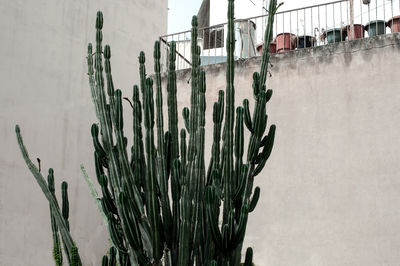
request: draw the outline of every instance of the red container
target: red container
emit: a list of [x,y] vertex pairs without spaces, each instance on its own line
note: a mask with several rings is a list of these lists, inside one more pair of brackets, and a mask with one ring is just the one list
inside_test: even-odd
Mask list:
[[270,51],[271,55],[272,53],[276,53],[276,43],[270,43]]
[[281,33],[277,35],[276,40],[276,48],[278,53],[296,49],[295,48],[295,44],[293,40],[295,35],[290,33]]
[[[263,44],[263,43],[259,44],[258,44],[256,49],[258,54],[258,55],[262,56]],[[270,43],[270,54],[276,53],[276,44],[274,43]]]
[[351,33],[351,29],[350,25],[347,25],[346,29],[347,31],[347,35],[349,40],[364,38],[364,31],[365,33],[364,25],[358,24],[354,24],[354,37],[353,39],[353,34]]
[[396,32],[400,32],[400,16],[396,16],[392,18],[387,21],[387,25],[391,28],[391,32],[393,33]]

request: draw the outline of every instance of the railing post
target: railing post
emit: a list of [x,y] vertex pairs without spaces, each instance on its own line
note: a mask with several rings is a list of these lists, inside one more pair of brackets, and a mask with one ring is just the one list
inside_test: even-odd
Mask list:
[[[350,0],[350,31],[351,39],[353,40],[355,39],[354,26],[354,0]],[[350,37],[349,38],[350,40]]]

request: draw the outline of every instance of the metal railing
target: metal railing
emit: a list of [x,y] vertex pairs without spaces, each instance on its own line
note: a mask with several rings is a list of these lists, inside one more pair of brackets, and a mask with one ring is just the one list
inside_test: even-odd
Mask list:
[[[363,38],[400,31],[400,0],[354,0],[354,33],[350,34],[350,2],[346,0],[332,2],[279,12],[275,16],[275,23],[273,33],[273,41],[270,48],[271,52],[286,52],[292,50],[306,48],[355,39]],[[268,14],[249,18],[235,20],[235,59],[254,57],[259,55],[263,45],[263,36],[267,21]],[[201,60],[203,66],[227,61],[225,43],[227,32],[227,23],[198,29],[198,44],[201,48]],[[161,36],[162,54],[161,62],[163,71],[167,70],[169,44],[172,40],[176,42],[177,58],[176,65],[177,69],[190,68],[191,53],[190,55],[191,30],[181,32]],[[370,2],[368,5],[363,2]]]

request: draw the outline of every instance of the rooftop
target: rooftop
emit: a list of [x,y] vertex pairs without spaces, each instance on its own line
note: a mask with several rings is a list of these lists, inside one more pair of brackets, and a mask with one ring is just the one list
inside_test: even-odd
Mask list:
[[[279,12],[275,15],[274,36],[270,49],[271,53],[283,53],[294,50],[326,45],[339,42],[347,42],[354,39],[360,39],[389,34],[400,31],[400,0],[354,0],[353,12],[354,24],[354,35],[350,33],[351,9],[349,0],[341,0],[332,2]],[[235,54],[235,59],[243,59],[258,56],[263,46],[263,36],[268,16],[263,15],[249,18],[235,20],[236,37]],[[210,65],[225,62],[226,58],[225,44],[227,29],[227,24],[223,23],[209,27],[199,28],[198,44],[201,48],[201,57],[202,65]],[[190,68],[190,52],[191,30],[160,36],[163,47],[162,66],[166,71],[167,57],[170,42],[175,40],[177,52],[177,69]]]

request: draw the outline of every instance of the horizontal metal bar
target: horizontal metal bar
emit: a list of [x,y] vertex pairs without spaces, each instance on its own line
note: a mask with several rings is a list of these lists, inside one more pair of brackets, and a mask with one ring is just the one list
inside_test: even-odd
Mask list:
[[[189,61],[182,55],[177,51],[175,52],[186,62],[190,65],[191,65],[191,62]],[[160,36],[160,40],[164,43],[169,47],[170,47],[169,43],[161,37]]]
[[290,12],[301,10],[313,8],[318,7],[330,5],[339,3],[343,2],[347,2],[350,0],[337,0],[339,1],[335,1],[327,3],[320,4],[308,6],[300,8],[293,9],[284,11],[277,12],[277,14],[287,13]]

